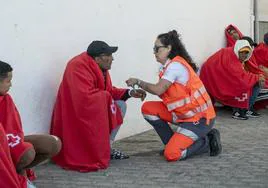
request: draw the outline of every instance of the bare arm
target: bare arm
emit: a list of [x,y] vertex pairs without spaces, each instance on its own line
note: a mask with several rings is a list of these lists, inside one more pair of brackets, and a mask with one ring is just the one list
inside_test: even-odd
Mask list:
[[160,79],[156,84],[149,83],[136,78],[129,78],[126,82],[128,86],[132,86],[136,84],[142,89],[154,95],[156,95],[160,96],[162,94],[171,86],[172,82],[169,81],[164,79]]

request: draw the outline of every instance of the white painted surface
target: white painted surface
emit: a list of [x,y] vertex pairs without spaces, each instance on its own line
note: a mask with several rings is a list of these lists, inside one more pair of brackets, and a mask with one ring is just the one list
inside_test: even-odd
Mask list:
[[[256,0],[257,4],[258,14],[261,16],[266,16],[264,15],[268,16],[268,1],[266,0]],[[263,20],[260,20],[260,21],[264,21]],[[268,20],[264,20],[265,21],[266,21]]]
[[[118,0],[59,0],[55,1],[51,0],[0,0],[1,4],[0,21],[1,25],[0,46],[0,59],[9,62],[14,68],[14,74],[13,87],[11,92],[21,114],[24,128],[26,134],[48,132],[52,110],[59,84],[67,62],[70,58],[85,50],[91,41],[97,39],[106,41],[111,45],[118,45],[119,49],[115,56],[115,60],[111,72],[114,85],[125,87],[124,81],[132,75],[154,83],[157,79],[157,66],[152,51],[153,43],[158,34],[174,29],[182,34],[182,38],[189,52],[197,63],[201,64],[209,55],[225,45],[224,28],[231,23],[237,26],[244,34],[251,35],[251,14],[251,0],[204,0],[200,1],[192,0],[168,0],[164,1],[156,0],[138,0],[134,1]],[[143,119],[140,112],[141,103],[131,98],[128,103],[128,110],[124,124],[119,133],[118,138],[129,136],[151,128]],[[149,95],[148,99],[156,98]]]

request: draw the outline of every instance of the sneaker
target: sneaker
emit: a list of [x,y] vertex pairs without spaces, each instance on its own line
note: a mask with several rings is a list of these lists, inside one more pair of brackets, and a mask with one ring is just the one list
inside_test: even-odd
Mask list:
[[256,118],[260,117],[261,115],[254,110],[248,110],[246,113],[246,115],[247,117]]
[[246,116],[247,115],[242,112],[243,111],[238,112],[240,111],[235,111],[234,113],[233,111],[232,118],[237,119],[243,120],[247,120],[249,118]]
[[207,135],[209,140],[210,156],[215,156],[219,155],[222,151],[222,148],[220,138],[220,132],[216,129],[211,129],[209,133]]
[[129,157],[129,155],[127,155],[116,149],[112,149],[110,156],[110,159],[115,160],[120,159],[118,160],[124,159],[128,159]]
[[36,187],[28,178],[27,181],[27,188],[36,188]]

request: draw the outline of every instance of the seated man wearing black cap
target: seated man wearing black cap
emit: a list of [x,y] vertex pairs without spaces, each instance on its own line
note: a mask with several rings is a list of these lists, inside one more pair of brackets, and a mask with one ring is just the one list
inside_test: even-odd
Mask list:
[[125,159],[130,157],[117,150],[111,149],[110,145],[113,142],[120,125],[122,124],[126,109],[126,100],[131,97],[144,99],[147,95],[144,91],[139,89],[135,90],[121,89],[113,87],[109,73],[113,59],[112,54],[117,51],[118,47],[112,47],[102,41],[93,41],[89,46],[86,53],[84,52],[70,60],[66,68],[59,90],[53,113],[51,129],[51,133],[61,138],[63,145],[61,152],[53,159],[57,164],[66,169],[76,170],[82,172],[94,171],[100,169],[108,168],[110,159]]

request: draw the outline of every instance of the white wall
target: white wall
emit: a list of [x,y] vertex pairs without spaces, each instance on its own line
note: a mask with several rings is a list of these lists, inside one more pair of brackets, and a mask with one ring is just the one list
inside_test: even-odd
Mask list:
[[268,1],[266,0],[256,0],[258,12],[258,15],[257,16],[259,21],[268,21]]
[[[158,34],[174,29],[181,33],[187,49],[197,63],[201,63],[214,52],[225,45],[224,28],[231,23],[239,27],[243,33],[251,35],[250,16],[251,0],[204,0],[200,1],[194,0],[145,0],[128,1],[124,0],[41,0],[0,0],[1,4],[0,19],[1,27],[0,42],[0,59],[9,62],[14,68],[13,88],[11,92],[21,114],[26,134],[49,131],[51,113],[58,87],[67,61],[72,57],[85,50],[90,42],[96,39],[103,40],[112,45],[118,45],[119,49],[115,56],[115,60],[111,71],[114,85],[125,87],[124,81],[131,76],[135,76],[153,82],[157,80],[157,71],[158,65],[155,61],[152,51],[153,43]],[[140,113],[140,107],[142,103],[130,98],[128,105],[128,111],[124,125],[121,129],[118,138],[127,136],[152,128],[143,119]]]

